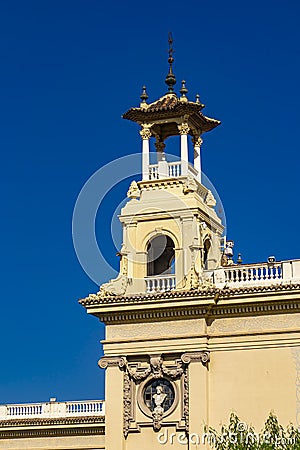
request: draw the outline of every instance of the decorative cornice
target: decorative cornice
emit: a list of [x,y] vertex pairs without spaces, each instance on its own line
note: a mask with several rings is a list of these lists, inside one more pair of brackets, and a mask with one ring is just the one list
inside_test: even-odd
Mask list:
[[76,427],[72,428],[44,429],[26,429],[20,430],[16,429],[10,430],[0,430],[0,439],[7,439],[30,438],[52,437],[65,436],[82,436],[93,435],[97,436],[101,435],[105,435],[105,429],[104,425],[101,427],[97,426],[92,428]]
[[76,425],[88,424],[90,425],[102,423],[104,424],[105,420],[105,416],[80,416],[76,417],[72,417],[50,418],[39,418],[41,417],[33,418],[25,418],[5,420],[0,420],[0,430],[5,427],[13,427],[17,426],[21,427],[34,426],[57,426],[64,425],[62,426],[71,425],[71,426]]
[[203,298],[207,299],[211,298],[219,300],[230,298],[241,295],[257,293],[276,292],[300,290],[300,284],[273,284],[275,285],[257,286],[246,286],[235,288],[224,287],[223,289],[215,287],[205,287],[201,289],[185,291],[174,290],[160,293],[151,294],[147,293],[143,294],[121,296],[105,297],[101,297],[94,294],[78,301],[80,304],[86,307],[96,305],[119,303],[129,304],[132,303],[147,302],[156,301],[162,299]]
[[40,418],[4,420],[0,421],[0,439],[36,438],[41,437],[75,436],[100,435],[105,435],[105,416],[92,416],[90,417],[83,417],[61,418],[54,419]]
[[[228,317],[233,317],[270,314],[279,314],[296,312],[300,312],[299,284],[296,289],[296,286],[283,287],[274,289],[268,288],[252,290],[253,298],[249,298],[249,288],[232,290],[225,297],[223,290],[215,289],[208,289],[204,292],[194,291],[177,292],[171,296],[171,292],[162,294],[131,297],[114,298],[109,301],[86,302],[84,305],[88,310],[88,312],[97,316],[103,323],[141,322],[139,321],[147,322],[155,320],[163,320],[199,317],[204,317],[207,321],[221,316]],[[287,294],[278,298],[273,298],[278,294]],[[136,304],[140,304],[140,309],[136,309]],[[163,300],[167,300],[170,299],[170,303]],[[134,306],[131,310],[130,305]]]

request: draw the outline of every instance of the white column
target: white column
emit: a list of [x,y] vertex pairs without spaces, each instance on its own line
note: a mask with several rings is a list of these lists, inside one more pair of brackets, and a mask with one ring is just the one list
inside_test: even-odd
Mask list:
[[194,167],[197,171],[198,173],[197,178],[200,183],[201,183],[201,146],[203,142],[202,138],[199,136],[195,137],[194,137],[193,141],[194,145]]
[[140,134],[142,138],[142,180],[148,180],[149,178],[149,141],[151,134],[151,132],[148,126],[143,125]]
[[183,123],[180,125],[178,125],[179,132],[181,136],[181,175],[187,175],[188,169],[188,134],[190,129],[187,123]]

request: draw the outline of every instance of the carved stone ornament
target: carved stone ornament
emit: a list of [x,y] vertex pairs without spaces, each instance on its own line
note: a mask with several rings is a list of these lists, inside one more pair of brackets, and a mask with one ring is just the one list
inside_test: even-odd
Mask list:
[[198,352],[193,352],[185,353],[181,356],[181,360],[186,364],[190,364],[192,362],[200,362],[204,365],[206,365],[210,360],[210,353],[207,351],[202,351]]
[[205,202],[207,205],[208,206],[212,208],[216,206],[216,200],[211,191],[209,189],[206,197]]
[[97,296],[103,297],[120,295],[124,295],[126,291],[129,282],[128,277],[122,274],[119,274],[117,278],[110,280],[110,282],[102,284],[98,293],[97,292]]
[[188,175],[187,179],[183,184],[183,193],[186,194],[190,192],[196,192],[198,188],[197,181],[196,183],[195,178],[190,175]]
[[142,129],[141,131],[140,129],[140,134],[143,140],[148,140],[151,136],[151,132],[149,128],[149,126],[145,126],[145,124]]
[[189,125],[187,124],[189,123],[183,123],[180,125],[178,125],[179,134],[181,135],[185,135],[189,133],[190,129]]
[[193,142],[194,148],[200,148],[203,142],[202,138],[199,136],[194,136],[192,140]]
[[123,368],[126,364],[126,360],[124,357],[116,356],[109,357],[105,356],[103,356],[98,362],[98,366],[101,368],[105,369],[108,367],[116,367]]
[[129,189],[127,193],[127,197],[132,199],[136,199],[140,197],[140,190],[136,181],[132,181],[130,185]]
[[[183,418],[186,432],[189,432],[189,388],[188,365],[193,362],[200,362],[205,366],[209,360],[209,353],[204,351],[198,352],[185,353],[171,365],[167,365],[164,361],[161,355],[152,355],[146,367],[141,367],[138,363],[128,362],[125,357],[103,357],[99,362],[99,367],[104,368],[111,366],[118,366],[123,372],[123,434],[126,439],[130,430],[130,423],[135,422],[134,415],[134,406],[133,408],[135,387],[142,382],[148,384],[148,380],[153,381],[161,379],[170,380],[170,383],[183,377],[183,390],[181,394],[183,411]],[[154,406],[153,410],[147,414],[150,418],[152,414],[153,428],[157,432],[161,429],[163,417],[166,413],[163,407],[166,396],[159,384],[156,388],[156,392],[153,396]]]

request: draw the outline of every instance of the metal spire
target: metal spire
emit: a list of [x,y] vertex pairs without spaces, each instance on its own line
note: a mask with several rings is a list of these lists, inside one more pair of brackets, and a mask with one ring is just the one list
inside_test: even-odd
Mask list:
[[173,45],[173,41],[172,34],[170,31],[168,36],[169,50],[168,49],[169,56],[168,60],[169,64],[169,72],[166,77],[165,82],[167,84],[168,88],[168,92],[171,93],[174,91],[174,85],[176,84],[176,80],[175,75],[174,75],[172,70],[172,66],[174,62],[173,53],[174,52]]

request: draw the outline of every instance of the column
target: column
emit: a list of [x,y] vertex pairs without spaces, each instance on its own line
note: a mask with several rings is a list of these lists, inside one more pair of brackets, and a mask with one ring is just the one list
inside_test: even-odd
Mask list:
[[98,363],[99,367],[106,369],[105,380],[105,414],[106,412],[105,421],[105,450],[123,450],[125,446],[124,444],[123,425],[123,413],[124,409],[123,398],[123,371],[121,370],[124,364],[124,359],[121,357],[108,357],[104,356]]
[[190,130],[190,129],[187,123],[183,123],[180,125],[178,125],[179,132],[181,137],[181,175],[187,175],[188,171],[188,134]]
[[142,138],[142,180],[148,180],[149,178],[149,141],[151,134],[151,132],[149,128],[149,125],[142,125],[142,129],[140,132],[140,134]]
[[[194,448],[198,450],[212,448],[207,443],[207,439],[203,442],[204,434],[204,429],[205,425],[209,425],[208,420],[208,408],[209,404],[208,391],[208,365],[210,358],[209,352],[205,351],[201,351],[197,352],[188,352],[182,355],[181,359],[190,366],[188,367],[189,375],[189,432],[191,441],[195,443],[195,439],[193,439],[191,435],[200,437],[200,445],[190,445],[191,450]],[[205,325],[203,322],[203,329],[205,329]],[[202,346],[206,346],[205,341]]]
[[198,136],[194,136],[193,140],[194,148],[194,167],[197,171],[198,172],[197,177],[198,180],[201,184],[201,155],[200,151],[203,141],[199,134]]

